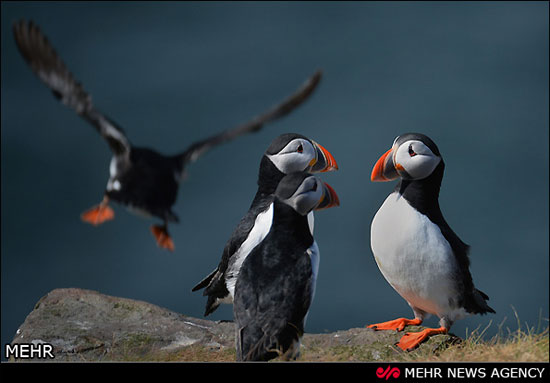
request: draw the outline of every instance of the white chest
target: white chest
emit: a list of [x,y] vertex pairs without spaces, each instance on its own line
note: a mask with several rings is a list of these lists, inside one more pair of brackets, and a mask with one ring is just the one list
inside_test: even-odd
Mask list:
[[238,249],[231,257],[229,268],[226,277],[226,286],[230,294],[230,298],[232,302],[234,295],[235,286],[240,269],[244,261],[249,254],[267,235],[270,231],[273,219],[273,204],[271,204],[268,209],[257,216],[253,227],[245,240]]
[[450,302],[457,294],[455,277],[456,277],[457,264],[449,244],[445,239],[438,226],[431,222],[425,215],[421,214],[415,209],[398,193],[394,191],[385,201],[375,216],[371,226],[371,247],[377,264],[383,275],[396,291],[413,306],[430,313],[438,315],[450,311]]

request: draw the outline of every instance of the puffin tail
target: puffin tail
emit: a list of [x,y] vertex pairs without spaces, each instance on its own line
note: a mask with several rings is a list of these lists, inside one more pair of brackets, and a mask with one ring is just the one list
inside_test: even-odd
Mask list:
[[483,292],[479,290],[474,288],[474,300],[476,304],[476,309],[477,309],[475,313],[483,314],[490,313],[496,313],[494,309],[489,306],[486,301],[490,299],[489,298],[488,295]]
[[216,269],[212,272],[202,280],[196,285],[193,287],[191,291],[194,292],[198,290],[202,289],[208,286],[218,271],[218,269]]
[[[203,296],[208,296],[204,316],[207,316],[217,309],[221,302],[219,301],[223,299],[224,295],[222,292],[220,296],[219,286],[220,287],[218,283],[220,278],[219,269],[217,268],[191,289],[194,292],[204,288]],[[226,295],[230,293],[225,291]]]

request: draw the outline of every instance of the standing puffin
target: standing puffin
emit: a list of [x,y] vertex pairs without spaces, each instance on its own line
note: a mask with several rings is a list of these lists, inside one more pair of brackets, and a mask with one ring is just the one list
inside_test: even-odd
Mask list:
[[338,197],[332,188],[318,178],[306,172],[288,174],[281,180],[262,223],[266,232],[265,238],[253,249],[243,262],[235,287],[234,306],[233,305],[236,333],[236,352],[238,361],[266,361],[281,355],[285,360],[294,359],[299,355],[300,339],[303,333],[307,314],[314,295],[319,263],[319,249],[313,237],[307,216],[313,209],[318,210],[340,205]]
[[243,124],[232,129],[226,130],[189,146],[186,150],[176,155],[166,156],[150,149],[131,145],[122,128],[94,107],[91,97],[69,71],[50,43],[37,26],[31,22],[20,21],[14,24],[14,35],[19,51],[35,73],[52,91],[55,97],[74,110],[94,127],[107,142],[113,154],[109,169],[110,174],[102,202],[83,213],[81,217],[83,221],[97,225],[114,218],[114,211],[107,205],[110,200],[115,201],[135,212],[157,217],[163,221],[163,225],[153,225],[151,229],[159,247],[174,250],[174,244],[167,230],[167,222],[178,222],[178,217],[171,209],[176,200],[179,183],[184,179],[186,166],[194,161],[211,148],[244,134],[260,130],[264,124],[275,120],[289,113],[309,96],[320,81],[321,73],[317,72],[295,93],[279,105]]
[[409,132],[396,138],[391,148],[376,162],[371,175],[371,181],[388,181],[401,178],[394,191],[389,195],[374,217],[371,226],[371,246],[375,260],[382,274],[394,289],[407,301],[414,313],[414,320],[402,318],[367,326],[376,330],[392,330],[402,331],[406,325],[420,325],[428,314],[438,315],[440,327],[413,333],[406,333],[397,344],[403,350],[411,351],[431,335],[447,333],[454,322],[471,314],[482,314],[495,312],[486,302],[490,297],[475,288],[469,269],[468,246],[454,233],[445,220],[440,209],[438,198],[444,170],[444,162],[436,145],[428,136]]
[[[243,261],[250,252],[267,234],[267,229],[262,223],[265,216],[269,215],[268,210],[274,200],[274,193],[281,179],[287,174],[300,171],[307,171],[311,173],[333,171],[338,169],[335,159],[324,147],[302,135],[294,133],[286,133],[273,140],[261,158],[258,180],[258,189],[249,210],[239,223],[224,248],[221,260],[217,268],[194,287],[192,292],[204,288],[203,295],[208,295],[205,312],[205,317],[211,313],[222,303],[231,303],[233,299],[236,280]],[[309,213],[308,218],[313,231],[313,213]]]

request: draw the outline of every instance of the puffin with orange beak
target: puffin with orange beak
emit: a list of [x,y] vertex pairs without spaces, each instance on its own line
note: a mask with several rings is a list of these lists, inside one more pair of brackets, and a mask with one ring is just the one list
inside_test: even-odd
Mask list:
[[475,288],[469,269],[468,247],[452,230],[443,217],[438,200],[444,169],[444,163],[436,144],[427,136],[415,132],[396,137],[391,149],[381,156],[372,170],[371,179],[374,183],[399,179],[397,186],[384,202],[373,219],[371,227],[371,246],[375,260],[381,272],[390,285],[405,299],[414,312],[414,319],[402,318],[366,326],[375,330],[394,330],[401,331],[408,325],[420,325],[429,314],[438,315],[440,327],[435,329],[430,328],[414,333],[406,333],[397,344],[402,350],[411,351],[432,335],[447,333],[454,322],[472,314],[482,314],[495,312],[486,302],[489,298],[486,294]]
[[[287,174],[304,171],[311,173],[334,171],[339,168],[331,153],[318,143],[302,135],[294,133],[287,133],[275,138],[268,147],[261,159],[258,180],[258,188],[253,201],[248,211],[238,224],[227,243],[223,251],[221,260],[217,268],[194,287],[191,291],[196,291],[204,288],[203,295],[208,296],[204,315],[208,316],[222,303],[233,303],[235,285],[242,263],[257,244],[261,242],[267,233],[270,226],[265,223],[269,208],[275,198],[274,194],[282,178]],[[314,218],[312,210],[307,216],[311,231],[313,234]]]
[[95,226],[115,218],[114,210],[108,205],[113,200],[132,211],[143,215],[160,219],[164,223],[152,225],[151,230],[159,247],[173,252],[175,246],[168,229],[168,222],[179,222],[179,218],[172,208],[176,201],[180,183],[186,178],[186,168],[211,149],[243,135],[259,131],[266,125],[287,115],[309,98],[319,83],[322,75],[320,71],[315,72],[306,82],[287,98],[247,122],[219,132],[189,145],[185,150],[173,155],[164,155],[152,149],[133,145],[122,128],[110,118],[97,109],[90,94],[85,91],[81,83],[77,81],[49,41],[35,23],[22,21],[14,23],[13,30],[16,44],[22,56],[41,81],[45,83],[59,101],[72,109],[95,128],[109,146],[113,154],[109,169],[109,178],[100,203],[83,212],[80,219]]
[[314,238],[307,216],[314,210],[320,210],[340,205],[338,197],[332,188],[317,177],[306,172],[291,173],[282,178],[275,192],[275,198],[261,218],[261,225],[265,231],[265,237],[250,253],[243,262],[236,283],[233,309],[236,329],[236,352],[238,361],[266,361],[279,356],[287,360],[294,359],[299,355],[300,339],[303,334],[308,311],[314,296],[320,256],[318,245]]

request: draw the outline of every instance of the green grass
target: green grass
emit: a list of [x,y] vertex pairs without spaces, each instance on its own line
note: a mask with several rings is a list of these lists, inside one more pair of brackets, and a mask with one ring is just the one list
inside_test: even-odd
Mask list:
[[537,362],[549,362],[549,332],[547,327],[544,331],[537,333],[530,329],[526,331],[518,330],[505,337],[496,335],[488,341],[482,340],[481,335],[475,332],[462,341],[449,345],[443,343],[439,344],[433,337],[427,342],[432,342],[431,347],[417,349],[411,352],[401,352],[391,345],[376,344],[372,346],[339,346],[328,349],[319,349],[314,347],[304,351],[299,361],[333,362],[356,361],[366,362],[383,361],[406,362]]
[[[498,334],[488,340],[483,340],[483,335],[487,328],[482,331],[475,330],[464,339],[453,344],[442,343],[436,335],[428,341],[429,347],[420,348],[411,352],[402,352],[397,350],[395,346],[389,344],[377,343],[371,345],[337,346],[326,349],[314,345],[303,349],[298,362],[378,362],[383,361],[408,362],[549,362],[549,331],[548,327],[541,331],[537,331],[532,328],[518,329],[512,332]],[[194,345],[175,351],[167,351],[157,350],[146,354],[140,353],[140,349],[148,343],[148,339],[135,339],[127,344],[116,353],[107,354],[104,360],[128,361],[143,361],[174,362],[193,361],[216,362],[235,362],[235,351],[231,349],[212,349],[198,345]]]
[[[542,319],[541,315],[537,327],[529,327],[526,323],[523,327],[516,312],[513,308],[517,322],[517,329],[512,331],[508,328],[504,330],[503,325],[507,318],[499,325],[497,334],[488,340],[483,339],[487,331],[492,325],[491,321],[482,331],[478,328],[466,335],[464,340],[458,338],[451,342],[442,342],[443,336],[434,336],[426,342],[429,347],[421,347],[411,352],[400,352],[396,347],[389,344],[376,343],[369,346],[339,346],[327,349],[319,349],[314,346],[304,350],[299,361],[356,361],[371,362],[376,361],[417,362],[550,362],[548,319]],[[414,331],[414,326],[407,329]],[[546,322],[544,327],[542,322]]]
[[[311,341],[302,347],[298,362],[379,362],[383,361],[404,362],[550,362],[548,319],[540,319],[537,327],[530,327],[526,324],[522,325],[514,309],[518,327],[514,330],[502,328],[506,319],[498,326],[497,334],[489,339],[485,336],[492,325],[492,321],[483,329],[478,328],[466,334],[465,339],[453,338],[443,335],[432,336],[422,347],[410,352],[403,352],[391,343],[381,341],[363,345],[340,345],[327,347],[320,341]],[[169,362],[201,361],[206,362],[235,362],[235,349],[224,347],[208,347],[196,344],[175,350],[164,350],[157,344],[158,340],[145,335],[133,334],[104,352],[100,360],[105,361],[146,361]],[[412,331],[421,329],[411,325],[407,330]]]

